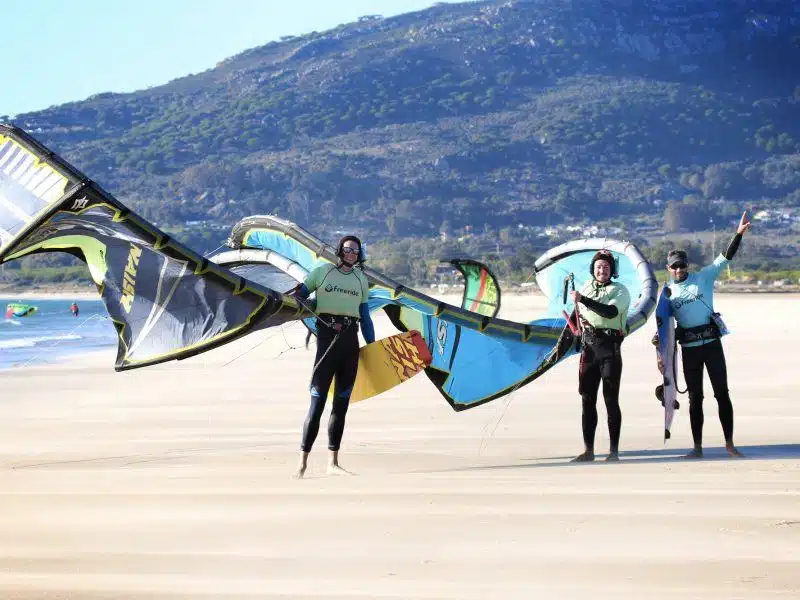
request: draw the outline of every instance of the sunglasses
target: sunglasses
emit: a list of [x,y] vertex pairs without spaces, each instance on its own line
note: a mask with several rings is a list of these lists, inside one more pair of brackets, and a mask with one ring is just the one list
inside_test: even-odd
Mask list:
[[669,269],[676,270],[686,269],[688,265],[686,264],[688,263],[680,262],[670,265]]
[[343,247],[342,252],[345,254],[358,254],[360,249],[356,249],[348,247]]

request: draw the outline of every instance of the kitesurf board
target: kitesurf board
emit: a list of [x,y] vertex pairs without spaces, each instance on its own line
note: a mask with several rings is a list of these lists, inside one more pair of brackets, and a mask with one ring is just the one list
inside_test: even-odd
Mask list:
[[662,403],[664,407],[664,440],[671,439],[670,431],[677,403],[676,359],[675,322],[669,299],[670,295],[670,288],[665,284],[658,299],[655,311],[657,330],[657,342],[656,346],[658,367],[662,375],[662,383],[656,387],[656,396]]
[[[376,396],[400,384],[421,372],[432,363],[432,355],[419,331],[412,330],[378,340],[360,349],[357,376],[350,398],[350,402],[356,402]],[[329,398],[335,392],[333,384],[329,392]]]

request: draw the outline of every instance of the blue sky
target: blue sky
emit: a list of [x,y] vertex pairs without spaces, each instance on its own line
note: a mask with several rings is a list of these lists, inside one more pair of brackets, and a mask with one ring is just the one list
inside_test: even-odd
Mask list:
[[100,92],[128,92],[164,83],[181,76],[206,70],[225,58],[284,36],[326,30],[368,14],[394,15],[423,9],[433,5],[434,0],[107,0],[4,0],[0,15],[3,25],[0,59],[0,115],[13,115],[86,98]]

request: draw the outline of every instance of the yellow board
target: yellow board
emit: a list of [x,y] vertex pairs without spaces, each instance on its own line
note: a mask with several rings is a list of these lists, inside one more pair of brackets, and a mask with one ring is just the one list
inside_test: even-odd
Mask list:
[[[373,397],[398,385],[424,370],[431,363],[432,358],[423,338],[417,331],[409,331],[372,342],[360,349],[357,375],[350,401],[356,402]],[[334,385],[332,384],[329,397],[333,394]]]

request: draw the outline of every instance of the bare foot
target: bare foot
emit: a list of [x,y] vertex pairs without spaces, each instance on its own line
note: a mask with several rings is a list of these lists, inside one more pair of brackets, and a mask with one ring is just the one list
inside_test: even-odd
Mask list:
[[327,475],[352,475],[352,472],[346,470],[337,464],[329,464],[327,468]]
[[612,452],[606,457],[605,461],[608,462],[618,462],[620,461],[619,456],[617,452]]
[[594,461],[595,456],[593,452],[587,450],[583,453],[571,460],[570,462],[589,462]]
[[308,453],[302,452],[298,463],[298,467],[295,473],[294,478],[299,479],[303,478],[307,468]]
[[683,457],[683,458],[690,459],[698,459],[703,458],[703,453],[702,449],[699,449],[695,448]]
[[731,457],[744,457],[744,455],[736,448],[731,443],[730,445],[726,445],[726,449],[728,453]]

